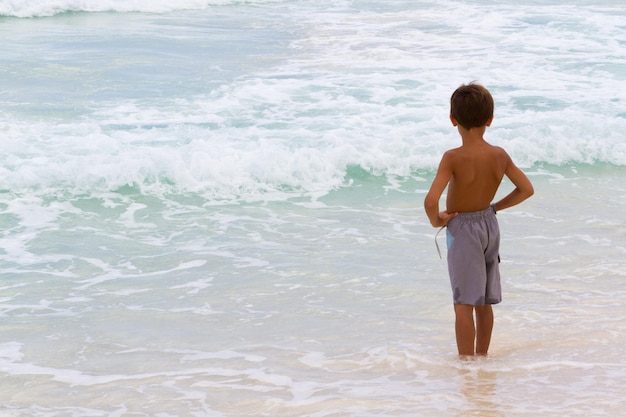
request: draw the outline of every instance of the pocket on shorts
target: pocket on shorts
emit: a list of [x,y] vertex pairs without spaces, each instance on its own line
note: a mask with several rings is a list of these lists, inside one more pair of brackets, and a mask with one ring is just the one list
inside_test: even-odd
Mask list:
[[455,238],[451,231],[449,227],[446,227],[446,238],[447,248],[449,251],[454,242]]

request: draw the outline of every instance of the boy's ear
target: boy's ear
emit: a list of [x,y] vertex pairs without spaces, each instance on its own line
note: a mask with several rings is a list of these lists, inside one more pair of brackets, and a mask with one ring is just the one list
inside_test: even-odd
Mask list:
[[452,124],[452,125],[456,127],[458,124],[458,123],[452,114],[450,114],[450,120]]
[[488,120],[486,124],[486,126],[490,126],[493,120],[494,116],[492,115]]

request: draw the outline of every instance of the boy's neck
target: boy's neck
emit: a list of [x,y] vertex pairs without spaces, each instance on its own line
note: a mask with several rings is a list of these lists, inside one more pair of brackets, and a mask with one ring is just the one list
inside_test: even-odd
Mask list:
[[483,126],[467,129],[457,122],[456,118],[451,114],[450,119],[453,125],[456,126],[462,138],[464,145],[477,144],[481,143],[485,143],[483,136],[485,132],[487,127],[490,126],[493,120],[493,114],[490,116]]
[[476,127],[469,129],[464,128],[459,124],[457,127],[463,143],[464,145],[473,144],[481,142],[484,142],[484,134],[486,130],[487,126]]

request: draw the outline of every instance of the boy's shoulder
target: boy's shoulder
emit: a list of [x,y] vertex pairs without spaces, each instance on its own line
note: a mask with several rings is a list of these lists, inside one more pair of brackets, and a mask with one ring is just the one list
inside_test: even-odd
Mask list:
[[484,142],[478,146],[469,146],[465,145],[450,149],[445,152],[443,156],[452,157],[471,157],[477,155],[483,155],[487,154],[494,157],[508,158],[508,153],[501,147]]
[[485,141],[486,146],[480,146],[476,147],[470,146],[462,146],[450,149],[445,152],[441,162],[454,171],[458,169],[464,170],[470,166],[489,166],[493,167],[497,166],[504,170],[510,161],[510,157],[503,147],[487,144]]

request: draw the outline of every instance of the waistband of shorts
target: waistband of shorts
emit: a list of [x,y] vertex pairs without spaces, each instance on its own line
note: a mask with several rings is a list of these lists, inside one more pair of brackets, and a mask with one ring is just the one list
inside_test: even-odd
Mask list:
[[479,211],[473,212],[462,212],[457,214],[456,218],[467,220],[480,220],[488,217],[495,216],[496,212],[495,205],[494,203],[487,208]]

